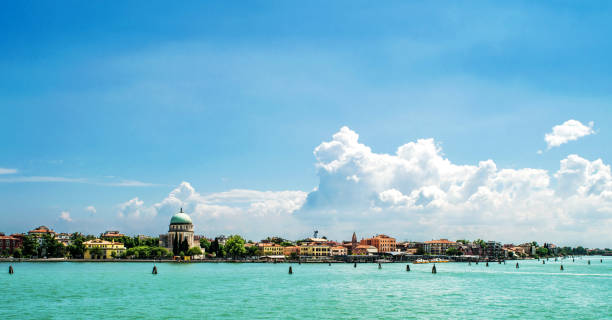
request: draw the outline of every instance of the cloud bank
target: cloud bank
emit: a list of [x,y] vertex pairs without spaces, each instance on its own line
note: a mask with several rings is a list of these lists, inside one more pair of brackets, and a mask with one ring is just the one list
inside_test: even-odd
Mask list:
[[18,172],[17,169],[7,168],[0,168],[0,175],[9,174],[14,174]]
[[307,236],[315,228],[334,239],[349,239],[354,230],[362,237],[387,232],[401,240],[427,240],[440,237],[459,238],[483,238],[502,241],[551,241],[569,244],[606,245],[612,240],[612,177],[610,167],[600,159],[591,161],[574,154],[560,161],[560,169],[553,175],[542,169],[527,168],[515,169],[498,168],[493,160],[484,160],[475,165],[456,164],[445,158],[441,148],[433,139],[421,139],[401,145],[394,154],[373,153],[371,148],[359,142],[359,134],[344,126],[330,141],[321,143],[314,151],[319,184],[312,192],[235,190],[205,195],[198,193],[189,182],[183,182],[160,201],[147,207],[138,197],[120,205],[120,216],[126,218],[161,218],[160,225],[166,225],[169,217],[181,207],[192,215],[197,231],[212,236],[219,234],[239,233],[256,240],[269,235],[296,237]]
[[69,212],[67,211],[62,211],[59,218],[64,221],[68,222],[72,222],[73,221]]
[[579,121],[571,119],[567,121],[560,125],[557,125],[552,128],[552,132],[545,135],[545,140],[547,144],[548,149],[555,147],[557,147],[570,141],[574,141],[582,137],[590,135],[596,133],[593,129],[594,123],[593,121],[589,122],[588,126],[584,125]]

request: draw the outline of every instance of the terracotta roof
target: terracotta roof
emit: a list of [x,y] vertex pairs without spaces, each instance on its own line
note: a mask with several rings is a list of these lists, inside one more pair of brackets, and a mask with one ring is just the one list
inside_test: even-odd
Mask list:
[[456,244],[456,242],[447,240],[448,239],[439,239],[441,240],[437,240],[425,241],[425,243],[432,244]]

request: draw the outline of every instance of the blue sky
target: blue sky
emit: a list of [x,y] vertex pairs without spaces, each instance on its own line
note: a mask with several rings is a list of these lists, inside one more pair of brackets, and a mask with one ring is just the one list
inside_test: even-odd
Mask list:
[[[322,183],[313,150],[345,126],[359,134],[359,141],[379,154],[393,154],[400,145],[422,138],[434,138],[447,158],[455,164],[474,165],[491,158],[499,169],[535,168],[547,170],[552,178],[565,157],[573,153],[591,161],[601,158],[606,165],[610,162],[610,105],[612,40],[609,2],[554,1],[549,3],[515,2],[428,3],[339,1],[329,2],[256,1],[238,4],[222,2],[185,2],[173,7],[162,1],[102,2],[6,2],[0,12],[0,108],[0,168],[17,169],[16,173],[0,176],[0,231],[21,232],[44,223],[62,231],[82,230],[97,233],[113,227],[132,232],[162,233],[165,227],[158,223],[141,230],[116,217],[119,205],[137,196],[147,204],[158,203],[185,180],[203,196],[238,189],[269,191],[297,190],[309,193]],[[569,119],[594,123],[594,134],[546,151],[545,134]],[[214,233],[233,232],[221,226],[203,231]],[[62,211],[70,212],[73,221],[58,219]],[[366,233],[385,232],[355,226]],[[88,206],[96,207],[95,215],[83,209]]]

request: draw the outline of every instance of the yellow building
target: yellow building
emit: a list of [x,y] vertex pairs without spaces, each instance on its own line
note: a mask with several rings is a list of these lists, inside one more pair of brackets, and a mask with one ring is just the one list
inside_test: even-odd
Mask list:
[[83,243],[85,247],[84,258],[87,259],[113,259],[113,252],[116,258],[126,250],[123,244],[118,242],[112,242],[100,239],[93,239],[95,240],[90,240]]
[[262,250],[262,254],[263,256],[282,255],[284,254],[284,247],[277,244],[271,243],[260,243],[256,245]]
[[330,246],[326,245],[323,245],[314,244],[310,245],[301,245],[300,247],[299,254],[302,256],[329,256],[330,254]]

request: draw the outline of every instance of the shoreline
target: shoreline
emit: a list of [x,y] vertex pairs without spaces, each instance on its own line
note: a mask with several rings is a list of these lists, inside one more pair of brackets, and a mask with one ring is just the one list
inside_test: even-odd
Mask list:
[[[248,260],[216,259],[209,259],[185,261],[181,261],[164,259],[160,260],[156,259],[78,259],[52,258],[22,258],[18,259],[8,258],[0,258],[0,262],[19,263],[23,262],[40,263],[59,263],[63,262],[86,263],[92,262],[99,263],[174,263],[178,264],[201,263],[253,263],[274,264],[278,263],[291,264],[298,264],[302,263],[309,264],[332,263],[336,264],[367,263],[415,263],[416,260],[412,261],[386,261],[382,260],[378,261],[374,260],[370,261],[350,261],[328,260],[304,260],[300,261],[296,260],[289,260],[272,262],[270,261]],[[426,264],[443,263],[461,263],[476,262],[474,261],[455,261],[451,260],[447,262],[430,262]],[[504,261],[517,261],[536,260],[536,258],[526,258],[522,259],[507,259]],[[482,262],[497,262],[497,260],[479,260]]]

